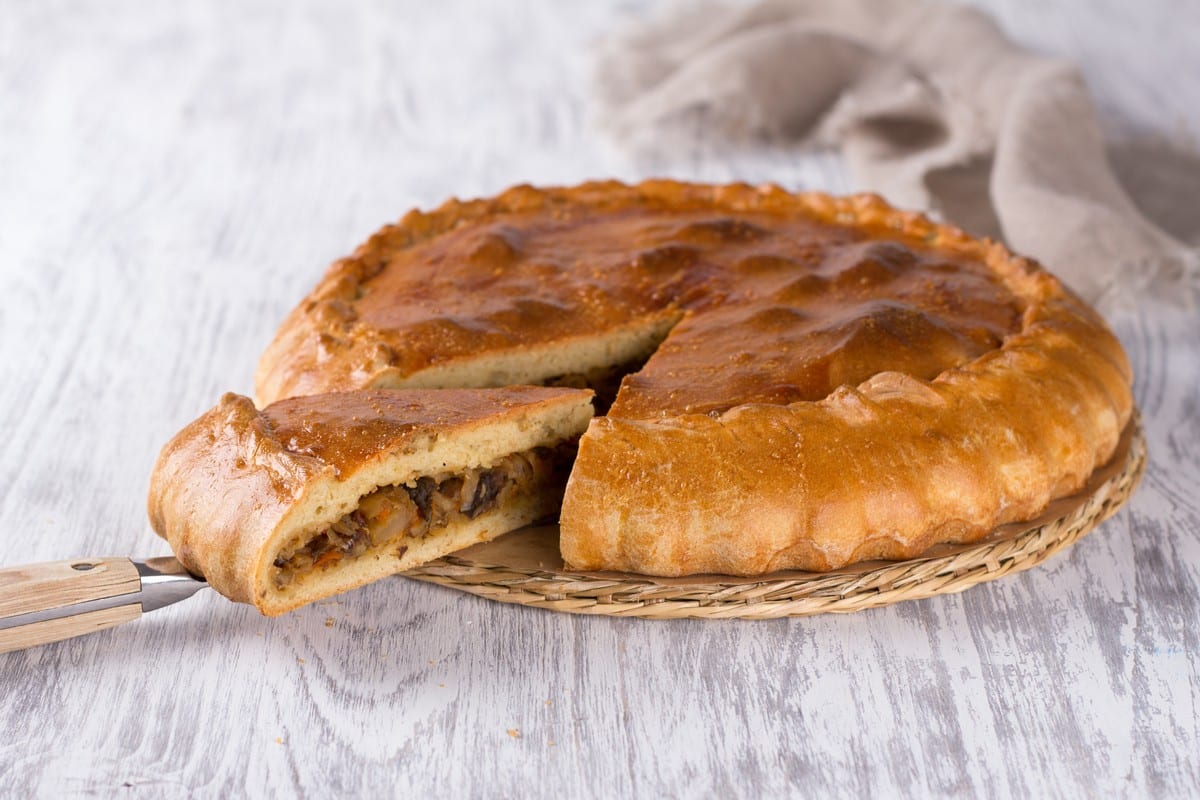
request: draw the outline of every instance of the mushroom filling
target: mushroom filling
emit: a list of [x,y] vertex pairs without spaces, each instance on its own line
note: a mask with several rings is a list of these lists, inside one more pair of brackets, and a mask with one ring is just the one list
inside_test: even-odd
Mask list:
[[540,447],[507,456],[489,467],[469,469],[457,474],[419,477],[406,484],[383,486],[362,498],[358,508],[309,538],[281,551],[274,561],[273,579],[277,588],[285,588],[313,572],[328,569],[347,559],[359,558],[366,552],[399,544],[397,554],[402,557],[412,541],[421,539],[451,524],[473,519],[515,498],[554,492],[561,496],[577,446],[577,440],[570,440],[551,447]]

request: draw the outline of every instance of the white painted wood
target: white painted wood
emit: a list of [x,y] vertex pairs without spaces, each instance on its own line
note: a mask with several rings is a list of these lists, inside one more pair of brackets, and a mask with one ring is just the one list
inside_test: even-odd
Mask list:
[[[208,593],[108,632],[0,657],[0,795],[257,796],[404,795],[468,797],[733,796],[1189,796],[1200,788],[1200,314],[1150,302],[1114,320],[1134,360],[1152,455],[1145,483],[1127,510],[1041,569],[951,596],[850,616],[752,623],[579,618],[492,603],[397,578],[273,621]],[[587,45],[628,10],[625,3],[349,3],[182,0],[172,3],[9,0],[0,7],[0,514],[0,564],[22,564],[96,553],[165,554],[145,522],[144,488],[158,446],[228,389],[249,391],[254,362],[283,316],[332,260],[412,205],[495,191],[511,183],[653,174],[850,189],[834,158],[783,151],[733,152],[716,142],[690,147],[659,163],[631,162],[596,139],[586,118]],[[1199,92],[1195,2],[989,1],[1018,39],[1083,61],[1140,202],[1183,234],[1197,235]]]

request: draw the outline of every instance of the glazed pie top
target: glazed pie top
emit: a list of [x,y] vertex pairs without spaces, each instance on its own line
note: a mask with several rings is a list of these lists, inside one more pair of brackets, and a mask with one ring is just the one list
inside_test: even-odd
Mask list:
[[431,213],[413,212],[334,265],[310,297],[290,315],[260,363],[257,386],[260,403],[300,394],[366,387],[477,387],[532,383],[592,384],[625,373],[611,408],[583,437],[561,518],[563,556],[573,565],[671,575],[701,572],[756,574],[780,568],[828,569],[868,557],[912,557],[935,542],[977,539],[998,524],[1036,516],[1051,498],[1075,491],[1110,456],[1131,411],[1130,372],[1122,349],[1100,318],[1033,262],[914,214],[895,211],[877,198],[790,194],[776,187],[708,186],[659,181],[632,186],[600,182],[567,189],[515,188],[493,199],[450,203]]

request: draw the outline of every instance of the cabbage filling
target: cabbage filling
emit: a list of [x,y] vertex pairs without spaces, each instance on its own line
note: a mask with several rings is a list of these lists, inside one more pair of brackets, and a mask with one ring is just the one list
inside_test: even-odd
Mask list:
[[561,496],[577,446],[577,439],[550,447],[540,447],[506,456],[490,467],[469,469],[460,473],[418,477],[407,484],[382,486],[362,498],[358,508],[315,534],[280,552],[274,561],[273,579],[277,588],[284,589],[314,572],[330,569],[346,560],[360,557],[369,551],[381,551],[398,545],[396,555],[402,557],[410,544],[453,524],[474,519],[516,498],[554,492]]

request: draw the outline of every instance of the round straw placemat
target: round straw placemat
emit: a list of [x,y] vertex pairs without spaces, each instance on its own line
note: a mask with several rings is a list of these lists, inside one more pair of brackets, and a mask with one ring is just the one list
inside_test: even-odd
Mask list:
[[565,612],[668,619],[688,617],[762,619],[855,611],[958,591],[1033,567],[1076,541],[1114,513],[1133,494],[1146,465],[1146,446],[1139,415],[1135,413],[1110,464],[1096,471],[1081,493],[1056,501],[1036,520],[1000,528],[984,539],[969,545],[939,545],[920,557],[898,562],[869,562],[827,573],[779,572],[752,578],[713,575],[666,578],[614,572],[577,572],[565,568],[558,552],[557,526],[529,527],[403,573],[407,577],[438,584],[497,601]]

